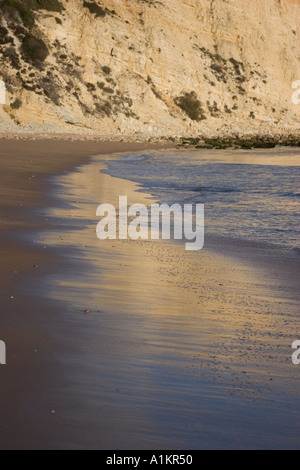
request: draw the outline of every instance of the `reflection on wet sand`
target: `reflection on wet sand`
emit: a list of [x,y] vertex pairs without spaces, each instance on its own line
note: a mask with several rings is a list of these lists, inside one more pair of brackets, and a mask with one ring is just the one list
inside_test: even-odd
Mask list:
[[299,402],[295,369],[291,362],[290,347],[295,335],[299,299],[287,295],[285,290],[277,290],[284,277],[275,280],[264,267],[205,250],[195,254],[186,252],[182,245],[158,241],[99,241],[96,236],[96,207],[103,202],[118,205],[119,195],[127,195],[129,204],[138,202],[148,205],[154,201],[151,196],[137,191],[138,187],[131,182],[100,173],[105,164],[95,158],[94,162],[58,179],[54,186],[59,196],[58,205],[48,215],[57,227],[53,232],[40,234],[39,243],[58,247],[71,265],[61,266],[61,273],[48,277],[43,289],[51,299],[62,301],[66,307],[56,331],[70,352],[60,359],[63,370],[69,371],[60,394],[68,396],[69,408],[61,411],[60,419],[75,445],[79,438],[76,429],[93,429],[93,434],[81,435],[81,448],[173,448],[177,449],[271,447],[297,447],[299,430]]

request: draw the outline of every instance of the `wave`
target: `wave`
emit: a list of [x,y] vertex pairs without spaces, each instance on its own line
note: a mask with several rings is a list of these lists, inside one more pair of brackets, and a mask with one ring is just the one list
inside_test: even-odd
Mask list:
[[144,161],[150,158],[150,155],[142,154],[143,155],[138,154],[140,155],[132,155],[125,157],[121,158],[121,162],[127,162],[125,161],[131,162],[135,162]]
[[288,192],[286,193],[284,193],[280,196],[285,197],[289,197],[294,198],[292,197],[299,198],[300,198],[300,193]]
[[[293,248],[299,240],[298,223],[299,208],[297,203],[300,196],[298,180],[300,168],[292,166],[277,166],[257,164],[248,164],[248,157],[238,156],[245,159],[244,164],[226,163],[203,158],[197,153],[173,153],[167,150],[130,154],[108,163],[105,172],[114,176],[129,179],[139,184],[139,191],[145,191],[152,194],[157,202],[171,205],[175,203],[187,204],[194,203],[200,203],[205,204],[206,222],[206,229],[211,233],[217,233],[224,236],[233,236],[239,239],[269,243],[286,247]],[[261,152],[262,156],[268,156],[268,152]]]
[[221,188],[215,187],[217,188],[209,187],[198,187],[194,188],[191,188],[191,191],[196,192],[203,192],[222,193],[238,193],[242,192],[238,189],[230,188]]

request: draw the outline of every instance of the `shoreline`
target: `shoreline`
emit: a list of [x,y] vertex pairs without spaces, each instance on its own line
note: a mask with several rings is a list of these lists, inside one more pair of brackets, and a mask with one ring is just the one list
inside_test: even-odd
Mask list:
[[[45,382],[51,390],[51,376],[56,375],[51,364],[52,350],[51,339],[44,325],[47,321],[47,317],[51,318],[52,312],[60,309],[59,305],[46,304],[34,292],[30,293],[24,287],[28,279],[33,279],[38,283],[40,278],[61,269],[61,255],[54,250],[37,246],[33,237],[38,230],[43,230],[47,223],[43,208],[51,207],[54,198],[48,193],[52,183],[49,178],[72,170],[78,166],[86,163],[96,154],[106,154],[124,151],[136,151],[151,147],[150,144],[99,142],[95,143],[55,141],[26,141],[14,140],[2,141],[0,150],[1,182],[0,190],[1,196],[1,248],[0,291],[2,307],[1,330],[1,340],[5,341],[7,350],[7,364],[0,369],[0,391],[3,398],[0,410],[0,420],[5,430],[0,436],[0,449],[33,448],[45,448],[46,440],[30,428],[30,415],[26,424],[24,421],[25,409],[19,408],[22,398],[33,392]],[[43,410],[44,418],[51,412]],[[36,418],[40,420],[39,411]],[[48,226],[49,231],[54,229]],[[52,372],[47,371],[48,366]]]
[[[104,448],[142,448],[144,439],[148,448],[184,448],[266,448],[270,446],[293,446],[294,432],[290,426],[297,420],[296,378],[290,360],[290,347],[299,300],[295,281],[291,294],[288,288],[291,272],[289,262],[284,264],[274,257],[269,264],[259,259],[252,263],[253,252],[246,252],[243,260],[221,247],[188,255],[180,244],[167,243],[107,241],[100,244],[95,238],[94,212],[85,197],[88,183],[88,200],[116,204],[120,190],[129,195],[129,202],[147,203],[147,199],[152,201],[150,194],[137,192],[134,182],[99,173],[104,164],[94,157],[90,165],[82,167],[77,172],[60,181],[79,196],[79,203],[74,209],[74,219],[91,218],[91,225],[61,241],[61,250],[71,245],[70,252],[84,240],[84,246],[79,260],[74,259],[74,268],[64,284],[74,296],[71,304],[85,306],[81,299],[88,291],[92,300],[90,307],[95,334],[101,338],[89,350],[89,367],[79,360],[78,368],[84,369],[87,383],[100,371],[106,378],[106,385],[112,389],[113,397],[101,391],[102,381],[96,382],[100,388],[95,394],[105,403],[114,424],[105,420],[101,423],[106,428],[105,437],[99,430]],[[229,436],[224,437],[216,411],[219,406],[221,410]],[[149,413],[134,420],[136,402]],[[115,427],[125,409],[126,424]],[[61,298],[67,301],[71,296],[59,288]],[[210,439],[204,430],[210,427],[212,433]],[[271,423],[270,428],[262,423],[261,419]],[[82,376],[73,370],[74,375],[82,380]],[[280,436],[284,427],[287,438]],[[96,365],[100,347],[100,364]],[[119,338],[111,343],[107,338]],[[142,428],[141,436],[135,434]]]
[[293,133],[287,132],[281,134],[257,133],[247,133],[241,134],[236,132],[224,134],[218,134],[194,136],[187,135],[173,137],[169,136],[121,135],[117,136],[111,135],[101,135],[94,133],[89,134],[85,133],[80,134],[76,133],[62,133],[64,132],[51,133],[42,131],[37,133],[25,132],[21,133],[12,132],[0,133],[0,141],[10,140],[39,141],[47,140],[54,141],[80,142],[111,143],[125,143],[142,144],[147,143],[151,145],[172,145],[185,148],[206,149],[224,150],[229,149],[233,150],[244,149],[248,150],[257,149],[270,149],[278,147],[287,147],[296,148],[300,147],[300,132]]
[[234,135],[223,137],[202,137],[186,138],[182,137],[180,145],[193,147],[197,149],[210,149],[223,150],[230,149],[235,150],[242,149],[246,150],[261,149],[273,149],[277,147],[300,147],[300,135],[278,135],[274,136],[255,134],[251,134],[249,135]]
[[[277,266],[272,278],[269,268],[262,269],[260,260],[250,266],[224,252],[224,247],[211,253],[205,251],[197,256],[187,254],[177,244],[147,243],[98,242],[95,235],[94,204],[115,200],[122,189],[133,202],[146,202],[151,195],[138,192],[135,183],[99,173],[104,164],[99,162],[93,147],[93,157],[82,157],[78,143],[61,145],[47,142],[33,155],[32,143],[28,144],[27,157],[22,143],[18,150],[14,141],[11,148],[32,160],[27,168],[24,160],[6,161],[7,171],[2,173],[2,241],[1,296],[3,300],[3,327],[0,334],[8,337],[8,365],[0,370],[2,403],[0,416],[5,432],[1,432],[0,448],[40,448],[163,449],[233,448],[278,446],[295,447],[298,434],[297,396],[292,395],[297,383],[293,367],[289,362],[293,318],[283,317],[283,312],[296,315],[297,297],[293,300],[286,291],[275,291],[284,275],[288,277],[289,265]],[[100,158],[113,158],[107,154],[138,150],[122,143],[108,145]],[[268,440],[268,421],[275,433]],[[247,436],[240,438],[246,426]]]

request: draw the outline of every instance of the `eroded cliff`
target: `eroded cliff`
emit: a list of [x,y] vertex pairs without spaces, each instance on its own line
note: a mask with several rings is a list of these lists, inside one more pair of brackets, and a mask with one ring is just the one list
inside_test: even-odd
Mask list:
[[0,77],[6,84],[6,105],[0,107],[0,130],[19,128],[29,131],[93,132],[105,135],[118,135],[167,136],[298,132],[300,120],[300,106],[292,102],[292,83],[300,78],[300,0],[134,0],[0,0]]

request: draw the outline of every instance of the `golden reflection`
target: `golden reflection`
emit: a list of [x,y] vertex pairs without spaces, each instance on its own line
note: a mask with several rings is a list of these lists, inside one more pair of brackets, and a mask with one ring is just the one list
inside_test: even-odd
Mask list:
[[148,205],[154,202],[150,195],[138,191],[138,186],[130,181],[115,178],[99,172],[106,167],[95,158],[93,163],[81,167],[75,172],[63,177],[64,201],[50,213],[53,218],[72,218],[76,223],[73,229],[48,234],[42,242],[58,244],[68,249],[74,247],[68,256],[73,256],[78,269],[62,279],[55,280],[52,290],[53,295],[75,305],[83,311],[87,307],[99,317],[93,327],[103,329],[101,312],[109,313],[110,319],[106,327],[111,335],[120,328],[124,337],[137,346],[137,353],[148,364],[171,364],[185,368],[205,379],[226,383],[233,394],[238,390],[244,395],[255,397],[269,385],[270,375],[281,381],[289,376],[291,369],[284,356],[289,336],[295,329],[293,322],[297,304],[276,291],[280,283],[265,270],[227,256],[203,250],[197,253],[187,253],[182,245],[156,241],[100,241],[96,235],[96,209],[99,204],[108,203],[118,207],[118,195],[127,195],[129,204],[138,203]]

